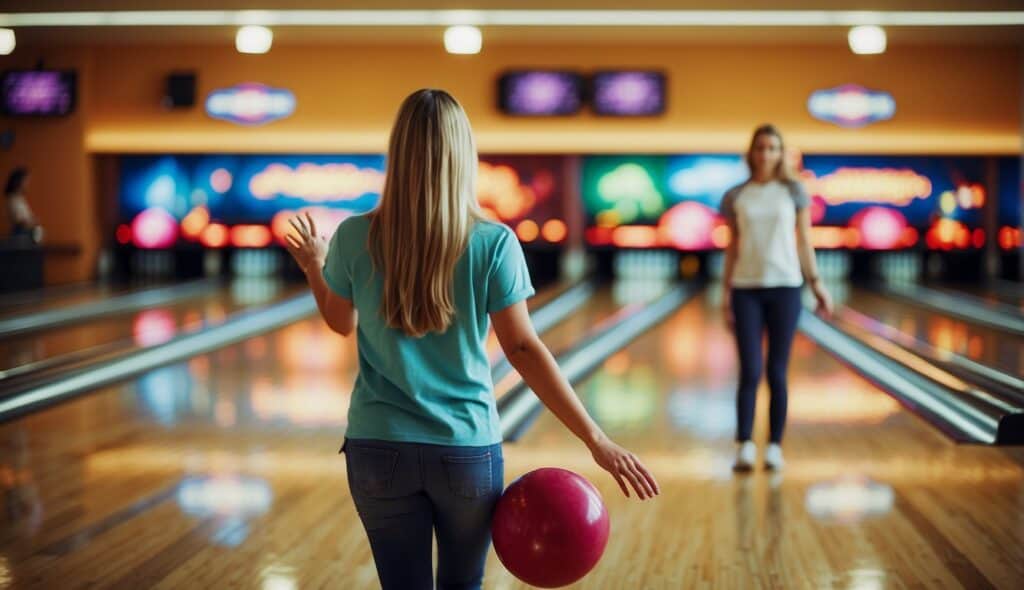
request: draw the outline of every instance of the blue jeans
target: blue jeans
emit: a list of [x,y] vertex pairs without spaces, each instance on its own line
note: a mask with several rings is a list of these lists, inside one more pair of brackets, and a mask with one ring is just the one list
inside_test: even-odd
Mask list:
[[[733,288],[731,300],[740,368],[737,398],[737,441],[743,442],[751,439],[755,410],[756,394],[761,375],[762,362],[765,366],[770,393],[769,415],[770,419],[770,442],[780,443],[784,434],[788,399],[787,375],[790,352],[802,307],[801,298],[801,287],[776,287],[772,288]],[[762,337],[767,332],[768,348],[766,364],[762,354]]]
[[479,589],[482,583],[485,561],[489,547],[492,513],[503,490],[503,458],[500,444],[483,447],[445,446],[348,438],[342,450],[346,453],[349,486],[358,513],[368,537],[381,585],[384,590],[414,590],[435,588],[432,567],[432,536],[436,533],[438,550],[437,589]]

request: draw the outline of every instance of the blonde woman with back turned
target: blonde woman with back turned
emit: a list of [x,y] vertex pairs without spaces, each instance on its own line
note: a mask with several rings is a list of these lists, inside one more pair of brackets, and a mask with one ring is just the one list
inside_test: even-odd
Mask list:
[[468,119],[458,102],[444,91],[427,89],[415,92],[402,103],[390,137],[385,184],[379,206],[370,213],[345,219],[328,243],[309,217],[292,219],[296,234],[288,238],[289,250],[304,271],[326,324],[341,335],[357,334],[359,362],[344,445],[351,494],[368,538],[383,589],[433,589],[432,537],[436,535],[438,554],[436,585],[443,590],[481,587],[494,507],[503,489],[502,440],[484,342],[491,322],[507,358],[545,405],[587,446],[597,464],[611,473],[627,497],[631,488],[642,500],[659,494],[657,483],[635,456],[612,442],[589,416],[533,328],[524,301],[534,293],[521,247],[509,227],[486,220],[476,204],[477,152]]

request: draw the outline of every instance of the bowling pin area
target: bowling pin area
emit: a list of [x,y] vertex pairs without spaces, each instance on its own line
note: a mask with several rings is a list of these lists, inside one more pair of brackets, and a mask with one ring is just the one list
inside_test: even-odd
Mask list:
[[[491,328],[485,341],[501,432],[505,492],[494,511],[482,589],[667,590],[1024,589],[1024,256],[1021,249],[1021,135],[1024,98],[1024,12],[1016,2],[714,2],[654,0],[629,7],[606,2],[306,3],[40,1],[0,7],[0,176],[25,168],[28,183],[10,183],[0,231],[0,589],[372,590],[381,587],[371,548],[353,501],[343,446],[360,365],[358,339],[331,331],[284,242],[294,215],[309,215],[328,238],[344,220],[373,211],[383,196],[390,131],[402,99],[419,88],[444,88],[465,107],[478,149],[477,198],[481,211],[517,238],[537,293],[525,301],[533,324],[588,413],[610,438],[638,456],[661,487],[655,499],[630,498],[512,368]],[[736,333],[724,310],[726,253],[737,237],[723,208],[724,194],[751,179],[750,134],[765,121],[781,129],[780,156],[805,194],[818,275],[836,306],[827,317],[806,284],[789,361],[783,468],[767,468],[770,389],[763,375],[755,396],[753,469],[736,471],[740,361]]]

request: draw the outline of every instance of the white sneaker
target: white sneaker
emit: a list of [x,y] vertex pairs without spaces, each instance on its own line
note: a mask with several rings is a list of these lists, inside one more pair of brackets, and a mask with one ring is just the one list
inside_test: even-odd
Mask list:
[[756,461],[757,450],[756,446],[753,442],[748,440],[738,445],[736,457],[733,469],[736,471],[747,471],[752,470]]
[[773,470],[779,470],[783,469],[785,463],[780,445],[775,443],[772,443],[766,448],[764,456],[765,465],[766,469]]

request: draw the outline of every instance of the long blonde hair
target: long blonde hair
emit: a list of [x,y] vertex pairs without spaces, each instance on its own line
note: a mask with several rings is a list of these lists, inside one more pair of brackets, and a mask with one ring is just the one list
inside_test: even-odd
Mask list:
[[459,103],[443,90],[423,89],[408,96],[400,107],[390,138],[385,182],[378,208],[370,214],[369,247],[375,267],[383,276],[383,293],[380,310],[388,325],[416,338],[430,332],[444,333],[456,314],[452,287],[456,264],[466,248],[473,224],[484,217],[477,202],[476,191],[478,156],[468,118]]
[[753,157],[753,152],[759,137],[763,135],[773,136],[777,138],[779,142],[781,154],[779,162],[774,173],[774,177],[779,180],[787,182],[795,182],[797,178],[797,174],[792,168],[788,160],[789,155],[786,151],[786,146],[780,130],[774,125],[770,124],[764,124],[755,129],[751,139],[749,147],[746,154],[746,160],[752,179],[755,173],[755,165]]

